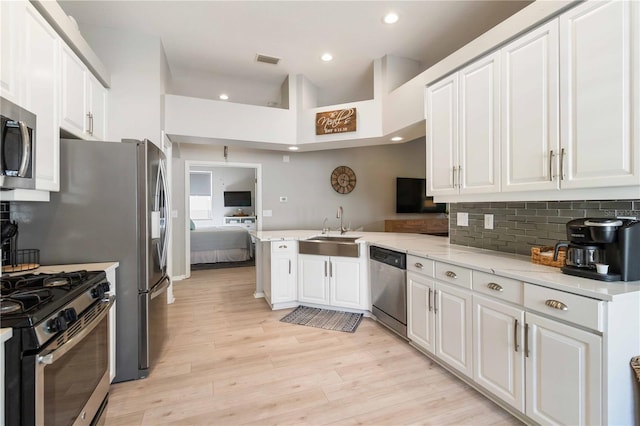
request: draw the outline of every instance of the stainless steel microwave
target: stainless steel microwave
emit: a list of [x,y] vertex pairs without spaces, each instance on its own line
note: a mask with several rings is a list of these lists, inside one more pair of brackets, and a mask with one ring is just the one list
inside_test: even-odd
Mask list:
[[13,189],[34,189],[36,173],[35,155],[36,133],[36,115],[5,99],[0,97],[0,189],[4,190]]

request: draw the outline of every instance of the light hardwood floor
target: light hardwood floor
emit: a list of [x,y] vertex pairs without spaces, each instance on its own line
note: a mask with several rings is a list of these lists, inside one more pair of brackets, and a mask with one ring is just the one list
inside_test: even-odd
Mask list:
[[112,385],[107,414],[107,425],[237,425],[244,424],[265,425],[278,424],[309,425],[332,424],[398,425],[403,424],[468,425],[521,424],[516,419],[453,376],[373,320],[365,318],[353,334],[283,323],[278,320],[291,310],[271,311],[263,299],[254,299],[255,271],[254,267],[193,271],[191,279],[174,283],[175,304],[169,306],[169,339],[158,364],[147,379]]

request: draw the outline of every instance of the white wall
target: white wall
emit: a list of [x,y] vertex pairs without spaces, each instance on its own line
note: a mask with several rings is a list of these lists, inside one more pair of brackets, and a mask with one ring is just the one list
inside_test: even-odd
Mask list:
[[281,104],[282,100],[281,86],[282,82],[274,84],[214,74],[185,67],[174,69],[173,77],[167,93],[176,95],[200,98],[219,99],[220,94],[225,93],[231,96],[227,102],[264,106],[268,106],[271,101]]
[[[398,217],[395,211],[395,177],[425,177],[425,142],[422,138],[403,144],[286,154],[271,151],[241,150],[231,147],[229,153],[229,162],[262,164],[262,211],[271,209],[273,216],[261,218],[263,230],[288,229],[321,229],[323,220],[327,216],[331,228],[336,229],[340,223],[335,214],[339,205],[344,207],[344,222],[355,229],[364,225],[367,230],[383,230],[383,220]],[[184,164],[186,160],[197,161],[225,161],[221,147],[191,144],[181,144],[179,158],[174,158],[173,189],[174,208],[180,217],[174,219],[174,271],[177,276],[185,273],[184,236],[189,222],[185,221],[184,190]],[[353,192],[347,195],[337,194],[330,185],[330,175],[334,168],[343,165],[351,167],[357,175],[357,183]],[[286,196],[288,200],[285,204],[279,201],[280,196]],[[289,162],[282,161],[284,156],[289,156]]]
[[162,114],[161,95],[164,85],[163,64],[165,59],[160,38],[140,33],[93,26],[83,26],[80,31],[111,73],[111,84],[108,101],[108,133],[110,139],[118,141],[124,138],[142,139],[147,138],[161,147]]

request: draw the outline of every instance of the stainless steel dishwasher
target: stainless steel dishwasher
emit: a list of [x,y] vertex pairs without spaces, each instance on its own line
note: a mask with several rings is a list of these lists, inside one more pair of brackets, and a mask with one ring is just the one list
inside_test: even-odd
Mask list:
[[370,246],[370,276],[372,300],[372,312],[381,323],[404,338],[407,339],[407,307],[406,272],[406,254],[383,248]]

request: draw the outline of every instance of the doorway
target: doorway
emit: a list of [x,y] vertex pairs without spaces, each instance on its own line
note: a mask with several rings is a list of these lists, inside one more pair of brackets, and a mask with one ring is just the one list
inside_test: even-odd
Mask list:
[[[192,261],[196,264],[203,262],[214,264],[216,262],[229,262],[225,266],[231,265],[234,261],[246,258],[246,250],[236,249],[233,242],[247,236],[233,234],[231,230],[240,231],[238,227],[258,231],[262,229],[262,171],[261,164],[200,161],[185,161],[184,189],[185,219],[185,276],[190,278]],[[219,233],[215,240],[229,242],[229,246],[207,245],[211,238],[205,233]],[[252,243],[249,249],[251,257],[256,258]],[[192,232],[195,248],[192,256]],[[192,218],[193,213],[197,218]],[[192,204],[196,207],[192,210]]]

